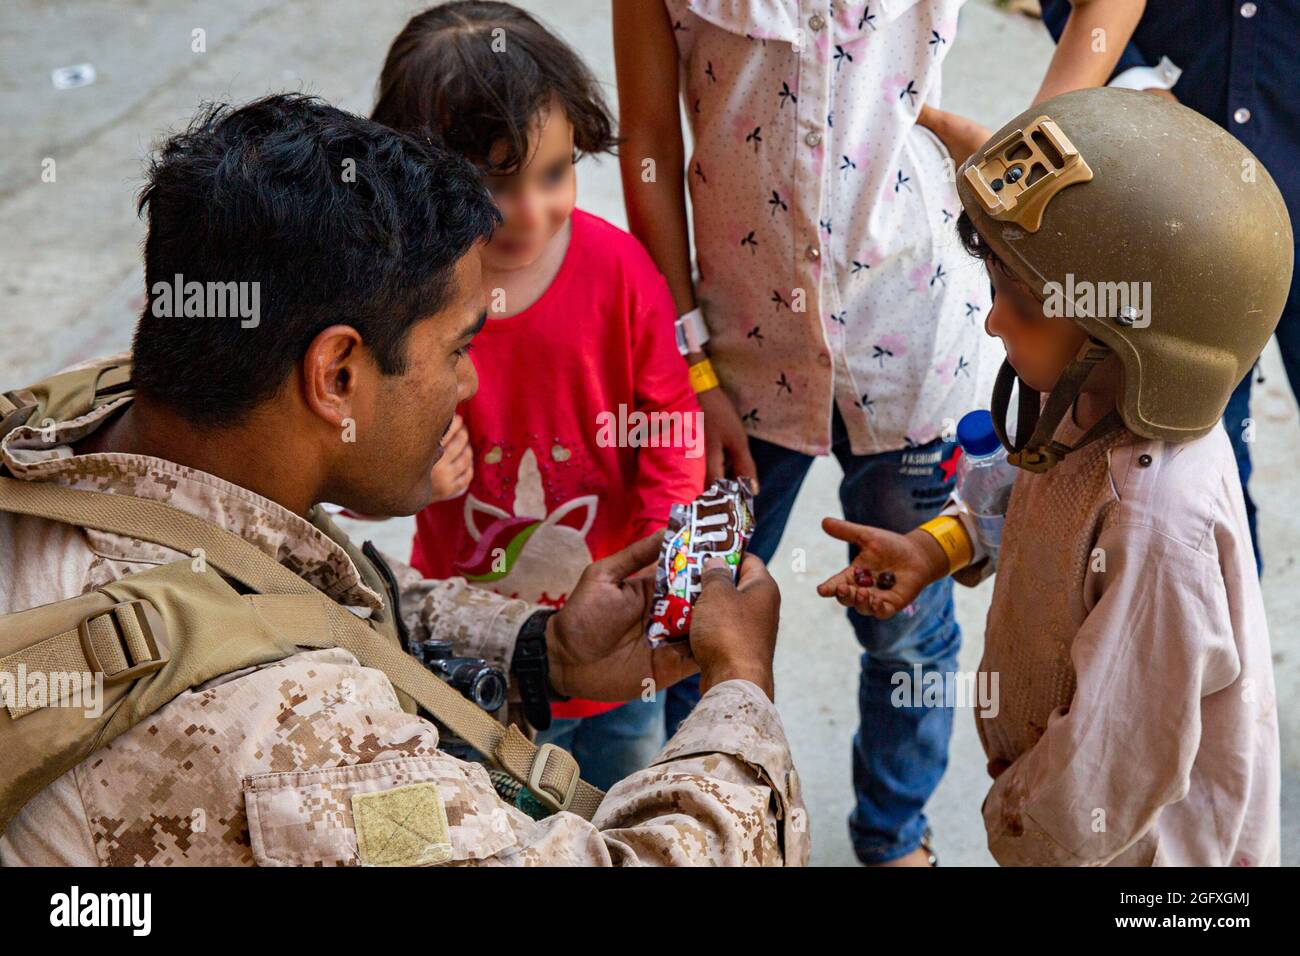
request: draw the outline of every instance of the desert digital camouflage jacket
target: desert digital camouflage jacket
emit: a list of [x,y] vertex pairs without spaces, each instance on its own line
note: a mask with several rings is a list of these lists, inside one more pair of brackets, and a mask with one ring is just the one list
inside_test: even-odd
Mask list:
[[[538,822],[499,798],[484,768],[443,753],[435,725],[403,711],[388,679],[340,649],[303,651],[278,662],[229,674],[186,692],[60,777],[29,803],[0,838],[0,863],[7,865],[341,865],[396,863],[632,865],[643,864],[798,864],[808,859],[806,816],[783,727],[771,702],[753,683],[733,680],[714,687],[651,766],[614,786],[592,822],[564,812]],[[343,605],[362,609],[382,606],[344,550],[311,522],[242,487],[166,460],[116,453],[77,455],[71,446],[119,410],[127,397],[45,431],[21,427],[0,438],[0,456],[13,477],[165,501],[246,538]],[[148,542],[0,512],[0,614],[77,596],[136,571],[189,557]],[[507,664],[530,605],[470,587],[462,580],[426,581],[400,568],[403,613],[414,635],[451,639],[458,652]]]

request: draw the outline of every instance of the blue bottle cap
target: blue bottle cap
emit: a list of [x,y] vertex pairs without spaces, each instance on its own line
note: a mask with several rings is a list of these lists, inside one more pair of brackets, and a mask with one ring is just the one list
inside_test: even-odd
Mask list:
[[966,454],[976,456],[988,455],[996,451],[1002,445],[994,429],[992,417],[988,410],[979,409],[968,413],[962,417],[957,426],[957,439]]

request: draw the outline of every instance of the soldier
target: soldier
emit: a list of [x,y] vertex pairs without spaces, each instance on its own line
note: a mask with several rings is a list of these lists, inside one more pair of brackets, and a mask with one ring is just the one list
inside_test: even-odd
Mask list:
[[[238,108],[209,107],[158,152],[144,189],[146,301],[130,357],[92,363],[0,399],[0,684],[71,660],[104,683],[103,715],[71,717],[65,699],[34,703],[9,696],[1,713],[0,860],[4,865],[669,864],[798,864],[807,861],[806,825],[797,776],[771,695],[779,593],[759,561],[748,558],[734,587],[726,569],[710,568],[692,625],[692,660],[672,649],[651,650],[642,637],[652,578],[633,573],[654,561],[657,536],[592,565],[558,614],[451,581],[429,581],[353,546],[317,506],[328,499],[365,513],[412,514],[428,502],[440,436],[478,382],[466,351],[484,320],[477,248],[499,217],[469,165],[429,145],[303,96],[279,95]],[[545,706],[547,693],[611,700],[639,695],[647,677],[661,687],[699,670],[706,693],[699,708],[653,763],[603,794],[579,783],[573,759],[492,722],[395,647],[428,638],[513,671],[529,707]],[[503,786],[502,774],[439,749],[439,727],[416,711],[434,714],[528,786]]]

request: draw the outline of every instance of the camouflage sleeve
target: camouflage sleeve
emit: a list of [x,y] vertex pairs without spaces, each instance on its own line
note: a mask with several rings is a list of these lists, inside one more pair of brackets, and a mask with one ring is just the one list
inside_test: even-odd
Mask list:
[[[654,764],[612,787],[592,822],[564,811],[537,821],[497,795],[485,768],[432,749],[438,740],[434,727],[395,708],[361,707],[331,709],[328,727],[317,727],[330,740],[354,738],[347,728],[365,729],[367,746],[401,748],[369,762],[317,769],[289,766],[243,778],[252,856],[260,865],[383,864],[440,864],[470,866],[802,865],[808,858],[807,819],[782,727],[772,704],[754,684],[732,680],[712,688]],[[323,690],[332,679],[327,673],[320,681]]]
[[385,559],[396,578],[400,592],[402,615],[413,639],[433,639],[450,641],[458,655],[483,658],[508,671],[518,633],[527,618],[540,608],[522,600],[512,599],[472,586],[463,577],[440,580],[423,578],[418,571],[385,555]]
[[594,819],[615,864],[804,865],[809,853],[807,815],[786,737],[774,705],[755,684],[737,679],[713,686],[651,766],[627,778],[611,789]]

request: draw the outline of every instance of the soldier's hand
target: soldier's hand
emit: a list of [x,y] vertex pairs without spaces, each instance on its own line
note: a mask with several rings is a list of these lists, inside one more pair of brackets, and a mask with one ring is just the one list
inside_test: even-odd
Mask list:
[[623,701],[665,688],[699,669],[684,645],[651,648],[643,635],[653,599],[654,578],[649,567],[657,559],[663,534],[656,533],[587,567],[562,609],[548,621],[547,638],[551,685],[562,694],[604,701]]
[[737,581],[733,583],[730,567],[720,557],[707,557],[701,577],[702,592],[692,609],[690,620],[690,648],[700,668],[702,693],[725,680],[744,679],[757,684],[771,699],[774,693],[772,667],[778,627],[780,600],[779,589],[762,561],[748,554],[740,567]]

